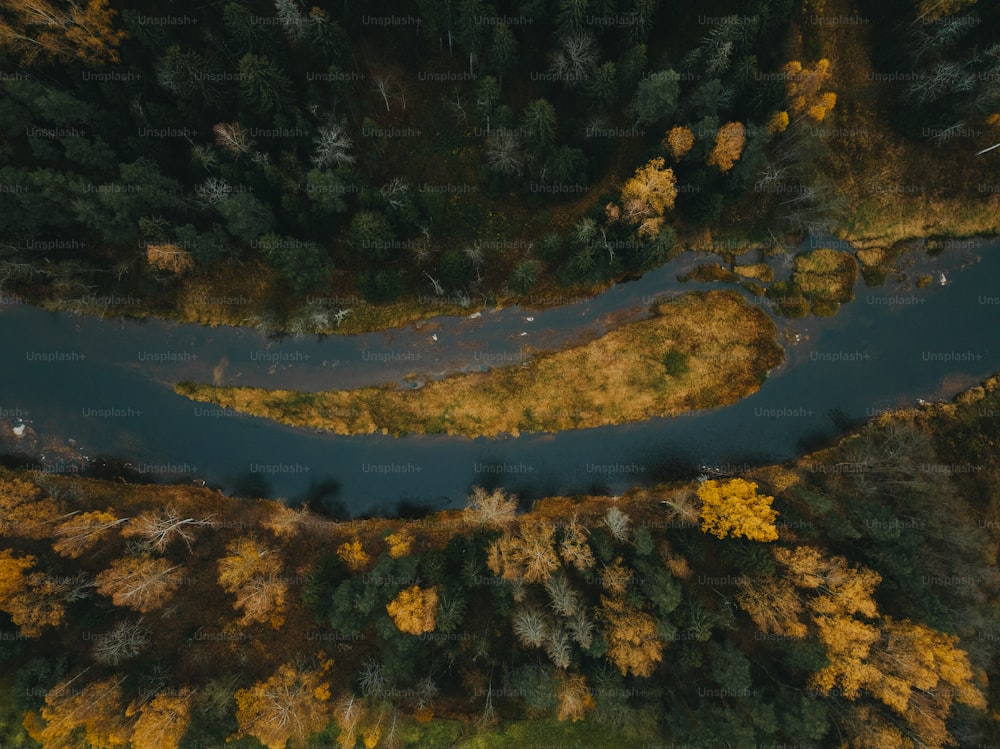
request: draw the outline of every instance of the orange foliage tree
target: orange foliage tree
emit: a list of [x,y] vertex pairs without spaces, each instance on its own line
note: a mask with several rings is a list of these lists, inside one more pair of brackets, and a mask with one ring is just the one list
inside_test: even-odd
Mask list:
[[438,594],[436,588],[432,587],[423,589],[415,585],[402,591],[387,605],[386,609],[397,628],[401,631],[409,634],[418,635],[433,631],[436,625],[436,616],[438,604]]
[[713,480],[703,481],[696,492],[702,503],[700,514],[702,531],[723,539],[729,535],[764,542],[777,540],[778,536],[775,523],[778,513],[770,507],[774,497],[757,494],[757,484],[738,478],[724,482]]
[[351,541],[341,544],[337,549],[337,555],[348,567],[351,571],[358,572],[364,569],[370,561],[369,555],[365,552],[359,539],[356,538]]
[[805,607],[794,586],[784,579],[775,578],[763,580],[759,579],[740,583],[736,597],[740,607],[749,614],[761,632],[787,637],[801,638],[807,635],[807,626],[801,621],[800,616],[805,613]]
[[664,167],[666,161],[661,157],[652,158],[645,166],[638,168],[633,177],[626,181],[622,189],[620,204],[609,203],[604,210],[610,222],[621,221],[638,226],[637,233],[641,238],[656,239],[665,221],[664,213],[673,207],[677,195],[676,178],[672,169]]
[[854,701],[865,689],[908,724],[907,733],[920,736],[926,746],[947,746],[955,743],[947,730],[947,719],[955,702],[984,710],[986,703],[966,653],[958,647],[958,638],[932,629],[922,624],[880,616],[873,593],[882,578],[867,568],[851,568],[843,557],[825,557],[815,548],[798,547],[794,549],[774,549],[774,557],[787,568],[790,578],[796,586],[812,593],[807,602],[820,642],[825,646],[828,664],[812,676],[812,684],[825,694],[839,687],[844,697]]
[[46,627],[55,626],[62,622],[65,614],[65,602],[72,588],[71,582],[51,577],[42,572],[25,573],[36,563],[33,556],[15,557],[10,549],[0,551],[0,610],[5,611],[19,628],[21,634],[27,637],[38,637]]
[[126,717],[136,719],[132,727],[130,742],[134,749],[178,749],[180,742],[187,730],[190,722],[194,699],[195,690],[187,687],[170,694],[157,694],[151,701],[130,704],[125,713]]
[[662,658],[664,646],[657,633],[656,620],[652,615],[635,607],[623,596],[602,596],[598,615],[605,623],[605,637],[608,643],[607,657],[616,665],[624,677],[630,673],[640,677],[647,677],[651,675]]
[[68,0],[54,2],[50,0],[5,0],[0,18],[0,43],[21,55],[22,61],[29,64],[40,57],[65,60],[76,59],[85,63],[120,62],[118,46],[127,33],[114,27],[115,11],[109,7],[109,0]]
[[562,538],[559,545],[559,554],[565,564],[570,565],[582,572],[593,567],[595,562],[594,556],[586,537],[586,531],[578,522],[575,515],[571,521],[562,531]]
[[677,161],[684,157],[692,148],[695,142],[695,137],[691,129],[685,126],[676,126],[669,131],[661,144],[669,150],[675,161]]
[[741,122],[728,122],[717,131],[714,147],[707,159],[707,164],[711,166],[717,166],[722,173],[726,173],[730,171],[735,163],[741,156],[746,143],[746,130]]
[[289,663],[282,665],[272,677],[249,688],[237,691],[235,697],[237,708],[236,715],[239,731],[236,737],[253,736],[270,749],[284,749],[290,740],[293,746],[304,746],[311,734],[323,729],[332,717],[332,711],[329,706],[330,689],[323,679],[332,662],[324,661],[319,668],[304,671]]
[[798,119],[807,116],[818,122],[823,121],[827,113],[835,106],[837,98],[835,93],[822,90],[830,76],[830,64],[828,59],[822,58],[811,68],[807,68],[797,61],[790,61],[784,67],[787,95],[790,102],[789,112]]
[[281,626],[287,585],[280,575],[283,567],[280,557],[271,549],[250,538],[241,538],[227,544],[227,556],[220,559],[218,582],[223,589],[237,597],[233,607],[244,611],[239,623],[263,622],[270,620],[273,627]]
[[561,721],[571,720],[575,722],[584,718],[587,712],[594,711],[596,703],[583,675],[576,674],[563,677],[560,681],[557,692],[557,718]]
[[412,534],[404,528],[394,533],[388,535],[385,539],[391,557],[395,559],[407,556],[411,553],[413,538]]
[[111,598],[115,605],[126,607],[142,613],[147,613],[161,607],[174,593],[182,580],[181,565],[171,565],[166,559],[145,557],[125,557],[113,561],[108,569],[98,574],[95,579],[98,592]]
[[53,545],[53,549],[60,555],[75,559],[79,557],[101,541],[107,538],[113,530],[129,520],[126,518],[120,518],[109,510],[102,511],[96,510],[75,515],[64,521],[56,527],[55,532],[57,539]]
[[41,490],[34,483],[15,477],[0,476],[0,537],[17,537],[33,539],[40,539],[49,536],[52,531],[52,525],[58,517],[58,508],[55,501],[44,496]]
[[492,543],[488,550],[487,565],[494,574],[513,582],[536,583],[545,583],[560,566],[555,549],[555,529],[551,522],[534,522],[522,523],[516,535],[506,534]]
[[40,717],[32,711],[26,715],[24,723],[31,737],[46,747],[67,747],[79,745],[79,740],[73,741],[74,733],[81,728],[86,746],[103,747],[124,746],[129,740],[129,732],[122,722],[122,693],[121,688],[124,678],[110,678],[92,683],[79,689],[74,683],[82,674],[60,683],[46,694]]

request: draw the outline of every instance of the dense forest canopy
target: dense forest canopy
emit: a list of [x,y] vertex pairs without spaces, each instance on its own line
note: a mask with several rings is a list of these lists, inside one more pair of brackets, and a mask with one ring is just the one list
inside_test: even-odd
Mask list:
[[858,126],[851,101],[839,119],[849,70],[838,70],[836,34],[853,18],[875,44],[869,85],[881,85],[895,136],[923,144],[1000,140],[1000,50],[991,33],[998,12],[994,3],[866,3],[848,17],[828,3],[759,0],[701,5],[647,0],[388,3],[374,10],[365,3],[224,2],[205,5],[17,0],[0,9],[0,109],[2,284],[80,308],[128,293],[165,315],[184,307],[186,295],[228,282],[251,292],[251,304],[230,313],[227,322],[271,315],[279,328],[291,310],[307,308],[313,328],[336,328],[341,299],[382,303],[412,297],[439,305],[502,296],[523,297],[542,287],[588,285],[657,267],[706,228],[737,227],[744,246],[801,231],[833,230],[844,214],[836,166],[853,141],[825,137]]

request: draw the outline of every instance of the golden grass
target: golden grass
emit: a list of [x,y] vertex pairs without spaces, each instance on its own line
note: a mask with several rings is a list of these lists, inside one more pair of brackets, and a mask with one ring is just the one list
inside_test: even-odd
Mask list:
[[812,301],[814,313],[821,314],[832,305],[834,312],[838,303],[852,301],[854,294],[854,286],[857,278],[858,268],[856,261],[850,253],[823,248],[801,254],[795,257],[795,269],[792,275],[792,282],[799,292]]
[[742,277],[752,279],[768,282],[772,281],[774,276],[773,268],[765,263],[759,263],[747,265],[734,265],[733,272]]
[[781,362],[784,353],[776,341],[776,326],[761,309],[751,306],[735,291],[715,291],[704,294],[691,294],[656,306],[653,318],[623,326],[587,344],[554,353],[540,354],[527,365],[453,376],[427,384],[419,390],[399,390],[395,385],[316,393],[212,386],[182,383],[175,388],[182,395],[290,424],[329,430],[341,435],[380,432],[396,435],[434,433],[458,434],[473,437],[586,428],[678,415],[686,411],[730,404],[756,391],[769,370]]

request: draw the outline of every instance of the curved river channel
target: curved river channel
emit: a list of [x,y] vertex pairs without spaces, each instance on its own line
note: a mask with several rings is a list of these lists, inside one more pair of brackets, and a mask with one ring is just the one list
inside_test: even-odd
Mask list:
[[[74,462],[98,464],[112,457],[153,479],[205,482],[229,494],[320,501],[342,514],[393,513],[408,505],[436,508],[461,506],[472,485],[503,486],[527,499],[556,494],[619,493],[632,485],[694,475],[707,466],[732,473],[756,464],[784,461],[828,442],[849,427],[883,410],[951,396],[1000,369],[1000,243],[956,242],[940,256],[908,255],[908,267],[882,287],[868,288],[859,280],[856,298],[831,319],[777,320],[787,358],[756,394],[728,407],[628,425],[492,440],[442,436],[338,436],[284,426],[182,398],[170,386],[180,380],[316,390],[403,381],[408,373],[427,377],[517,363],[533,349],[556,348],[597,335],[622,322],[644,318],[651,299],[714,286],[676,281],[676,275],[696,261],[688,254],[636,281],[616,285],[599,296],[538,312],[512,307],[467,317],[442,317],[394,330],[363,335],[270,339],[255,330],[88,317],[46,311],[21,303],[8,293],[0,297],[0,418],[6,450],[21,448],[28,464],[62,473]],[[917,289],[915,278],[931,273],[934,283]]]

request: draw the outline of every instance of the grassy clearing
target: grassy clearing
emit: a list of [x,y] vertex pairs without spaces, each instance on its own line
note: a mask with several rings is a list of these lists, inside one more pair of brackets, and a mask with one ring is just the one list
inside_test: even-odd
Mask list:
[[795,269],[792,275],[792,283],[799,293],[811,301],[812,313],[819,315],[835,314],[840,303],[852,301],[854,294],[854,286],[857,279],[858,267],[851,253],[822,248],[795,257]]
[[735,292],[713,292],[689,295],[656,306],[653,318],[623,326],[587,344],[555,353],[541,354],[525,365],[452,376],[411,391],[398,390],[395,385],[318,393],[226,387],[181,383],[175,389],[182,395],[290,424],[349,434],[381,432],[394,435],[436,433],[458,434],[473,437],[525,432],[553,432],[673,416],[690,410],[727,405],[756,391],[769,370],[781,362],[784,354],[776,341],[776,326],[761,309],[750,306]]

